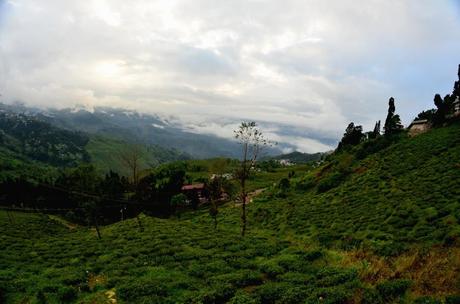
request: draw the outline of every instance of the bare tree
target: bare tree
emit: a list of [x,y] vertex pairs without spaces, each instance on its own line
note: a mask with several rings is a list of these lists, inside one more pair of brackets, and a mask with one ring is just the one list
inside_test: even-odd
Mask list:
[[241,235],[244,236],[246,231],[246,226],[247,222],[246,215],[246,206],[248,194],[246,187],[246,183],[254,167],[262,149],[271,143],[265,138],[255,122],[242,122],[238,129],[234,131],[235,137],[242,146],[242,155],[241,164],[237,172],[237,176],[241,189],[240,197],[242,205],[241,224]]
[[124,150],[120,152],[120,159],[123,164],[131,173],[131,179],[134,187],[138,186],[139,179],[140,163],[142,156],[142,151],[139,145],[130,145],[130,146],[126,146]]

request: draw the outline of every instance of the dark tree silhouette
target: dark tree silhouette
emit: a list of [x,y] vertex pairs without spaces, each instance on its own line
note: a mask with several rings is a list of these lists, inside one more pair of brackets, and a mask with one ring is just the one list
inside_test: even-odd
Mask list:
[[434,97],[434,103],[437,108],[434,118],[433,124],[436,126],[440,126],[441,125],[445,122],[449,109],[449,105],[450,95],[446,95],[444,99],[441,98],[440,94],[436,94]]
[[339,150],[346,147],[347,146],[352,146],[356,145],[360,143],[364,137],[364,135],[362,132],[363,129],[362,126],[355,126],[353,122],[351,122],[347,127],[343,136],[339,144]]
[[389,102],[389,106],[388,113],[386,118],[384,127],[385,135],[389,135],[394,134],[398,132],[403,129],[399,115],[395,114],[396,107],[395,106],[395,101],[393,97],[390,97]]
[[460,66],[459,64],[458,71],[458,80],[455,82],[454,87],[453,93],[452,95],[456,97],[460,97]]
[[370,139],[374,139],[381,135],[381,120],[377,121],[374,127],[373,131],[368,133]]

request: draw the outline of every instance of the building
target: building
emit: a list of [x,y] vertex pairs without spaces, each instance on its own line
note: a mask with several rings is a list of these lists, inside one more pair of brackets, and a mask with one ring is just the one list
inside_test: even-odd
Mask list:
[[458,96],[457,95],[456,99],[453,104],[454,114],[454,116],[460,115],[460,97]]
[[197,184],[191,184],[182,186],[181,191],[185,195],[192,205],[197,206],[202,203],[203,203],[207,202],[207,198],[208,196],[206,191],[206,187],[204,183],[199,183]]
[[431,128],[431,125],[429,121],[425,119],[423,120],[415,120],[410,124],[408,128],[408,132],[409,136],[413,137],[426,132]]

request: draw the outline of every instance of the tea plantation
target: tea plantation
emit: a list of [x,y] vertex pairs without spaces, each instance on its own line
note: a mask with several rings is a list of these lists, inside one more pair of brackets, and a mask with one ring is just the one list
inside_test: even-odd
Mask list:
[[379,138],[332,156],[321,165],[313,169],[307,167],[293,176],[280,176],[284,181],[272,186],[248,204],[248,234],[243,238],[239,236],[239,209],[232,201],[220,207],[217,231],[213,227],[207,208],[181,214],[180,218],[160,219],[141,215],[142,231],[134,218],[101,228],[102,239],[98,240],[94,230],[84,227],[75,227],[54,216],[36,214],[0,212],[0,302],[9,303],[444,303],[460,303],[460,124],[453,124],[410,139],[404,133],[393,139]]

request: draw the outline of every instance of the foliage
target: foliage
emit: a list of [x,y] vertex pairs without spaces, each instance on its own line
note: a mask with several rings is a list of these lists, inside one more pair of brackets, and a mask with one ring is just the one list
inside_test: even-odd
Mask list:
[[348,146],[353,146],[358,144],[363,140],[364,136],[362,132],[362,126],[355,126],[353,122],[351,122],[347,127],[345,132],[339,144],[339,150],[344,148]]
[[[340,290],[357,290],[356,275],[346,269],[340,268],[323,267],[324,256],[314,251],[301,248],[288,242],[253,234],[242,239],[231,230],[223,229],[217,234],[210,234],[208,226],[187,221],[164,220],[142,216],[145,232],[137,231],[135,220],[128,220],[100,229],[103,237],[99,242],[91,230],[83,228],[71,230],[48,218],[33,214],[14,213],[15,223],[9,225],[4,213],[0,211],[0,227],[4,233],[0,241],[0,245],[4,250],[0,251],[0,285],[7,303],[37,301],[41,298],[48,303],[85,303],[91,296],[114,289],[119,303],[188,303],[192,302],[209,303],[229,301],[233,303],[267,303],[278,301],[285,303],[294,303],[319,290],[325,299],[334,299],[340,294],[343,300],[352,297],[352,292],[344,293]],[[264,281],[267,262],[279,265],[279,274],[274,281]]]
[[127,146],[136,146],[140,151],[139,168],[146,169],[157,166],[164,163],[169,162],[188,159],[188,156],[173,149],[167,149],[156,146],[150,146],[137,144],[129,144],[128,142],[118,139],[105,136],[95,135],[91,135],[88,143],[85,147],[91,158],[92,163],[103,172],[114,171],[126,176],[128,176],[133,173],[124,166],[120,158],[120,151],[126,150]]
[[62,166],[66,167],[73,166],[83,161],[89,161],[89,155],[85,149],[85,146],[89,140],[87,136],[81,133],[60,129],[49,124],[34,117],[7,111],[0,111],[0,132],[1,144],[3,148],[17,154],[23,155],[29,159],[56,166]]
[[385,135],[390,135],[394,134],[398,132],[403,129],[399,115],[395,114],[395,109],[396,111],[394,99],[392,96],[389,100],[389,107],[387,116],[384,127]]

